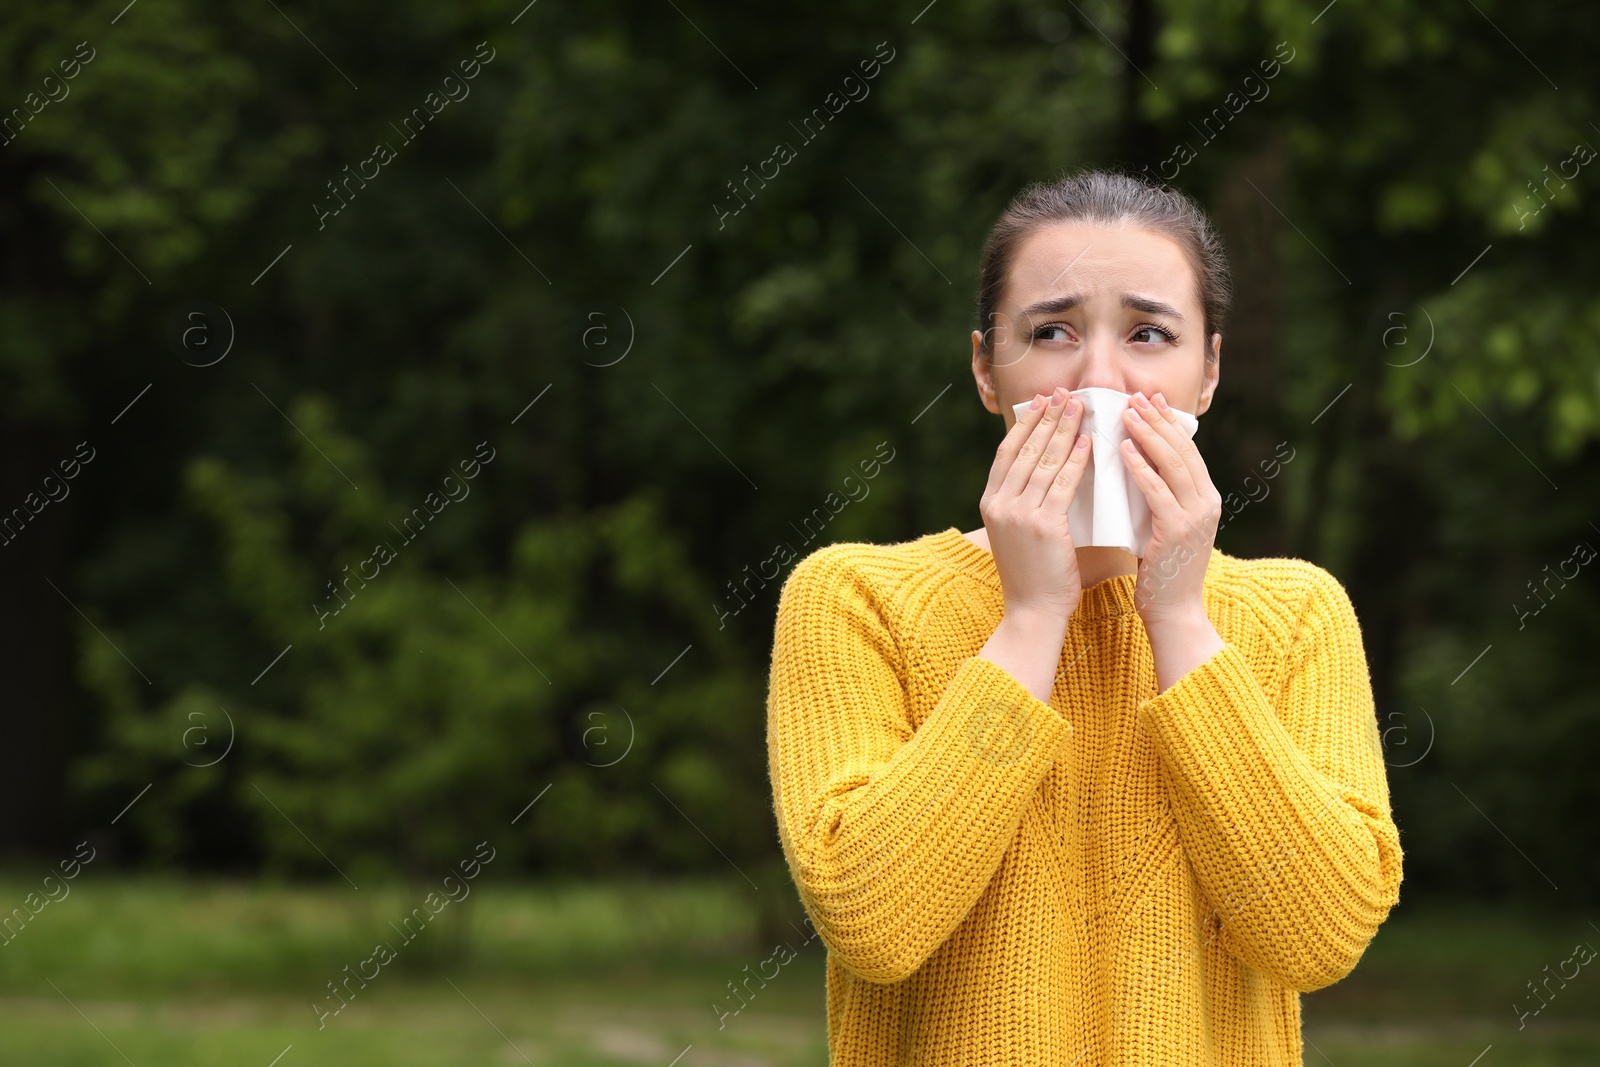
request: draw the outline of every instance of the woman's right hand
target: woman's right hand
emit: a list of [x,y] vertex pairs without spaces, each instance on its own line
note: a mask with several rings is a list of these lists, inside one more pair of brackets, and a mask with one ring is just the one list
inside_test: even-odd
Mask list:
[[999,574],[1007,613],[1037,614],[1066,621],[1079,604],[1081,581],[1068,521],[1068,509],[1092,455],[1088,434],[1079,434],[1085,405],[1059,386],[1049,397],[1035,396],[1038,407],[1026,409],[1001,442],[979,508]]

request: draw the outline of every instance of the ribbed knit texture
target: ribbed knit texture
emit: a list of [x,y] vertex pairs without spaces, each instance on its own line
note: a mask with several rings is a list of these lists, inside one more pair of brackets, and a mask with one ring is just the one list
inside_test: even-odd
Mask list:
[[1333,984],[1353,968],[1398,897],[1402,852],[1393,822],[1368,670],[1357,620],[1341,583],[1316,564],[1291,558],[1241,559],[1213,551],[1205,577],[1205,609],[1226,646],[1158,696],[1150,641],[1134,605],[1134,575],[1112,577],[1086,589],[1069,623],[1050,703],[1040,702],[1007,671],[977,655],[1002,618],[1003,595],[992,555],[952,528],[901,544],[834,543],[804,558],[785,581],[779,601],[768,695],[768,763],[780,841],[802,900],[826,946],[829,1067],[1144,1067],[1302,1064],[1299,993]]

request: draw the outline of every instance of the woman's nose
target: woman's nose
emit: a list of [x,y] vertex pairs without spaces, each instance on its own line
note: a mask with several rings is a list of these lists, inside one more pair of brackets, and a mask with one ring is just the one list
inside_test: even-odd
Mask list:
[[1089,340],[1084,346],[1082,362],[1078,368],[1077,381],[1069,386],[1073,389],[1099,387],[1124,392],[1130,391],[1125,388],[1126,380],[1120,352],[1113,337],[1103,334]]

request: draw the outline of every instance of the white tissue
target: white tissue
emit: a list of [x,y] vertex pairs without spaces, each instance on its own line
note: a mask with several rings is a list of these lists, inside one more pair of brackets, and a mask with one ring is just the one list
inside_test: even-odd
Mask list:
[[[1100,386],[1073,390],[1071,395],[1086,406],[1080,430],[1091,434],[1092,457],[1069,507],[1069,530],[1075,546],[1103,546],[1120,547],[1143,559],[1152,535],[1150,511],[1142,490],[1123,461],[1120,445],[1129,435],[1122,416],[1132,395]],[[1197,416],[1173,408],[1172,413],[1188,437],[1192,438],[1198,428]],[[1014,405],[1014,413],[1020,422],[1031,400]]]

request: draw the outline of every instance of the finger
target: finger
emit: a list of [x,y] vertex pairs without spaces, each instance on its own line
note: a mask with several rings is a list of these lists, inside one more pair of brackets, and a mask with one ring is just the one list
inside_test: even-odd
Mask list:
[[1048,398],[1040,393],[1033,398],[1039,402],[1039,408],[1026,408],[1005,436],[997,450],[986,487],[986,493],[998,490],[1002,485],[1023,443],[1043,416]]
[[1053,480],[1041,506],[1057,515],[1065,515],[1081,483],[1084,473],[1088,467],[1092,456],[1092,441],[1090,433],[1078,432],[1064,464]]
[[1119,447],[1125,464],[1144,496],[1154,517],[1162,520],[1163,526],[1181,524],[1183,511],[1168,483],[1140,452],[1131,438],[1122,441]]
[[1059,473],[1070,457],[1083,416],[1084,406],[1081,401],[1069,396],[1063,403],[1054,433],[1048,441],[1020,498],[1024,503],[1037,507],[1041,505]]
[[1050,396],[1051,401],[1061,400],[1053,407],[1048,402],[1039,413],[1040,417],[1019,445],[1015,458],[1000,484],[1000,495],[1018,498],[1022,496],[1038,464],[1058,426],[1065,407],[1064,389],[1057,387]]
[[1207,486],[1211,486],[1211,480],[1201,452],[1189,432],[1178,419],[1173,409],[1159,390],[1151,399],[1156,408],[1171,425],[1176,434],[1175,447],[1187,466],[1192,480],[1203,498]]
[[1126,466],[1134,475],[1136,483],[1144,493],[1152,514],[1154,527],[1164,532],[1173,541],[1193,542],[1197,537],[1203,537],[1208,545],[1213,541],[1216,533],[1215,519],[1207,516],[1220,516],[1220,497],[1216,506],[1207,506],[1203,501],[1192,508],[1180,502],[1172,492],[1170,484],[1148,461],[1130,438],[1121,443]]
[[1152,408],[1140,411],[1131,398],[1123,416],[1130,436],[1143,450],[1149,461],[1170,486],[1174,495],[1187,505],[1197,502],[1198,492],[1188,466],[1170,435],[1181,436],[1181,430]]

